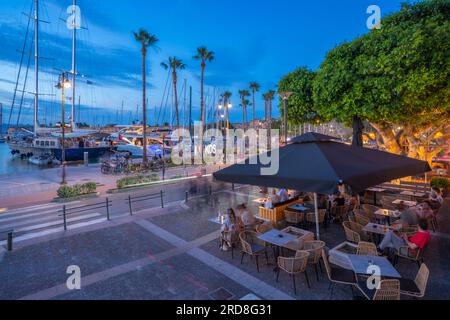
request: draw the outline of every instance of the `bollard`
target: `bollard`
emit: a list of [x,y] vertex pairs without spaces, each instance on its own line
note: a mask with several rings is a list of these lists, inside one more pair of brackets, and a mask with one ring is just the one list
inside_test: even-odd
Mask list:
[[130,215],[133,215],[132,209],[132,205],[131,196],[130,194],[128,198],[129,206]]
[[235,191],[235,186],[233,182],[232,187],[232,191]]
[[160,193],[161,201],[161,205],[163,209],[164,207],[164,201],[163,196],[163,192],[161,189]]
[[185,193],[185,201],[187,204],[188,201],[189,193],[187,190]]
[[109,199],[107,196],[106,201],[106,207],[107,221],[110,221],[110,217],[109,206]]
[[7,243],[7,249],[10,253],[13,249],[13,231],[9,231],[11,232],[8,232]]
[[84,152],[84,166],[87,167],[88,167],[89,163],[89,154],[88,152]]
[[67,224],[66,211],[66,207],[64,204],[63,209],[63,218],[64,230],[67,231]]
[[209,195],[211,196],[213,192],[212,191],[212,186],[209,186]]

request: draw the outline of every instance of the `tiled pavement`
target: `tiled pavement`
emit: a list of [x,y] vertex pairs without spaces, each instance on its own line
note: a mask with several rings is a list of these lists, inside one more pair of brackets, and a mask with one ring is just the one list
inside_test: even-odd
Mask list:
[[[281,274],[279,284],[275,280],[273,272],[273,255],[268,256],[272,265],[261,264],[261,273],[257,273],[255,263],[248,258],[241,266],[239,253],[231,260],[231,253],[218,251],[218,225],[209,221],[217,212],[244,202],[254,211],[256,204],[252,201],[257,195],[255,189],[241,188],[234,193],[217,191],[213,197],[191,199],[188,204],[190,208],[183,206],[173,206],[164,210],[164,215],[144,214],[132,217],[120,224],[97,227],[93,230],[57,236],[29,243],[11,253],[0,253],[0,299],[169,299],[182,300],[205,299],[239,299],[251,292],[264,299],[329,299],[328,282],[324,275],[318,283],[313,270],[308,270],[312,288],[308,290],[303,277],[298,278],[298,295],[294,295],[291,279],[285,274]],[[430,266],[431,275],[427,295],[428,299],[450,299],[450,275],[450,237],[445,228],[450,212],[445,212],[440,217],[442,228],[441,233],[433,237],[425,257],[426,263]],[[66,269],[70,265],[79,265],[82,273],[82,290],[70,291],[64,286],[67,278]],[[327,229],[322,229],[322,238],[331,248],[345,238],[340,226],[332,225]],[[418,270],[414,264],[400,263],[398,268],[403,276],[413,277]],[[347,287],[337,287],[333,299],[352,299],[352,291]]]

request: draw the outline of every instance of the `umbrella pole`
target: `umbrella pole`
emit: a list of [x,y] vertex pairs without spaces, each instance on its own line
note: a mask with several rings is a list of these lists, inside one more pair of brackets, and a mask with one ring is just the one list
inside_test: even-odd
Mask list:
[[315,211],[316,229],[317,240],[320,240],[320,236],[319,219],[318,200],[317,193],[314,193],[314,199]]

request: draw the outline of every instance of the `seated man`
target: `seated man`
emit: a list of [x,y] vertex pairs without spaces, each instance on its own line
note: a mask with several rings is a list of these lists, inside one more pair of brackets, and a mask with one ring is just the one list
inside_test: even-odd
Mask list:
[[388,248],[394,249],[398,251],[401,247],[408,246],[412,250],[412,254],[416,253],[418,249],[423,249],[429,242],[431,237],[429,232],[427,231],[428,227],[427,221],[423,220],[419,220],[418,224],[419,228],[417,233],[413,236],[408,238],[405,234],[400,235],[397,231],[389,231],[384,237],[379,246],[379,250],[383,251]]
[[256,224],[256,219],[253,214],[249,211],[245,204],[241,204],[243,205],[238,206],[238,214],[242,224],[243,225],[245,229],[249,230],[254,229],[254,228]]

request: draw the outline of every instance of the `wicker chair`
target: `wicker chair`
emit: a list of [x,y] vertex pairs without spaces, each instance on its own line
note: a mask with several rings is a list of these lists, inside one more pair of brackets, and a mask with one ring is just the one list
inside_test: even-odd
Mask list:
[[267,252],[266,248],[265,243],[257,238],[257,232],[247,231],[245,232],[241,232],[239,236],[241,242],[242,248],[242,252],[241,265],[243,262],[243,260],[246,254],[252,257],[256,257],[256,264],[258,273],[260,272],[259,265],[259,256],[264,255],[266,259],[266,263],[269,265]]
[[398,262],[399,258],[401,258],[412,262],[416,262],[420,270],[421,265],[424,263],[423,253],[424,255],[424,249],[420,249],[412,250],[407,246],[403,246],[398,249],[395,255],[393,265],[396,266]]
[[377,217],[375,213],[376,212],[380,209],[379,207],[368,204],[364,204],[363,206],[362,204],[362,208],[365,213],[366,217],[367,217],[373,222],[377,220]]
[[376,290],[373,300],[400,300],[400,282],[398,279],[394,280],[395,279],[391,279],[389,280],[382,280],[380,284],[380,288]]
[[335,207],[331,207],[330,212],[331,216],[333,217],[335,221],[339,221],[342,222],[346,220],[347,216],[347,208],[344,206],[333,206]]
[[256,226],[256,232],[259,234],[263,234],[273,229],[273,225],[270,223],[264,223]]
[[363,226],[365,226],[370,223],[370,219],[364,215],[358,212],[354,212],[354,216],[355,222]]
[[377,248],[375,244],[371,242],[362,242],[362,241],[358,243],[357,254],[357,255],[370,256],[378,256],[378,253]]
[[295,258],[278,257],[278,262],[277,283],[279,279],[280,270],[282,270],[289,274],[293,280],[294,291],[296,295],[297,294],[295,278],[297,274],[304,273],[307,282],[308,288],[310,288],[310,284],[306,269],[308,264],[309,252],[303,251],[297,251]]
[[233,260],[234,258],[234,249],[236,245],[240,242],[239,233],[235,231],[226,231],[221,233],[220,242],[220,246],[222,246],[225,244],[229,247],[231,248],[232,258]]
[[361,240],[360,234],[352,230],[350,223],[351,224],[350,220],[345,222],[343,222],[343,225],[347,241],[358,244]]
[[400,279],[400,294],[408,296],[415,298],[424,298],[428,282],[430,272],[428,268],[424,262],[422,264],[415,279],[413,280],[404,278]]
[[[315,212],[308,212],[306,216],[306,220],[308,224],[315,225],[316,223]],[[323,224],[325,220],[327,210],[325,209],[320,209],[318,213],[319,213],[319,224]]]
[[408,237],[411,236],[415,235],[418,231],[418,225],[409,225],[409,226],[401,228],[400,233],[406,234]]
[[319,276],[318,270],[318,266],[319,266],[322,273],[322,268],[320,262],[321,257],[322,255],[322,251],[325,247],[325,242],[321,241],[305,241],[303,245],[303,250],[310,253],[308,260],[308,264],[313,265],[316,273],[317,281],[320,281]]
[[353,287],[357,285],[357,277],[354,271],[349,270],[341,268],[334,268],[329,264],[327,254],[324,248],[322,251],[322,257],[323,261],[330,284],[329,291],[330,289],[330,300],[332,297],[334,288],[337,284],[350,285],[353,293]]
[[286,222],[291,225],[297,225],[303,222],[304,222],[304,214],[296,211],[286,210],[284,212]]

